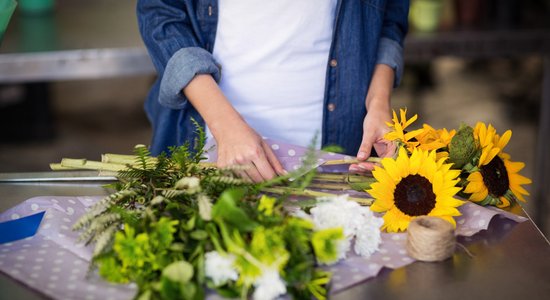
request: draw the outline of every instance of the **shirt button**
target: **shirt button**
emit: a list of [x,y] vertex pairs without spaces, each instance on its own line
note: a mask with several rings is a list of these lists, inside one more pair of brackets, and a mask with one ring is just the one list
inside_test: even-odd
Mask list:
[[336,106],[334,103],[329,103],[327,107],[327,108],[329,112],[333,112],[335,110]]
[[329,63],[330,66],[332,67],[336,67],[337,65],[337,60],[335,59],[331,59]]

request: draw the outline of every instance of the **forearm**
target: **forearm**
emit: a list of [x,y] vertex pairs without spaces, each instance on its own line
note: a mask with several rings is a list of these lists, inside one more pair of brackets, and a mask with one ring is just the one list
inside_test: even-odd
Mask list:
[[218,166],[223,167],[234,165],[243,165],[248,167],[240,172],[242,176],[256,182],[271,179],[278,174],[283,175],[285,171],[269,146],[263,140],[246,122],[230,103],[224,95],[214,79],[211,75],[196,75],[183,90],[183,94],[201,115],[205,121],[217,142]]
[[233,127],[241,125],[245,122],[237,111],[233,107],[224,95],[212,76],[207,74],[195,76],[183,90],[183,92],[190,102],[203,118],[216,139],[221,136],[223,131]]
[[395,76],[395,72],[392,68],[387,65],[383,64],[377,64],[374,71],[366,99],[365,103],[366,105],[367,111],[381,110],[389,113],[391,106],[390,99],[393,88]]

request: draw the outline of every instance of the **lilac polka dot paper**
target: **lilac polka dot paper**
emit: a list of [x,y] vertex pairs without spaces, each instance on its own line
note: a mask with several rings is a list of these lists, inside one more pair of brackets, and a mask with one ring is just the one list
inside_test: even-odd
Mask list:
[[[0,245],[0,271],[17,280],[29,287],[52,298],[59,299],[132,299],[137,289],[134,284],[124,285],[114,285],[100,279],[95,271],[87,275],[92,251],[92,247],[85,247],[77,242],[77,234],[71,230],[73,224],[94,203],[102,197],[48,197],[32,198],[0,214],[0,223],[44,211],[47,211],[36,235],[26,239]],[[382,233],[382,242],[377,252],[368,258],[355,255],[351,250],[347,258],[332,266],[325,268],[333,272],[332,293],[336,293],[375,276],[384,268],[397,269],[415,261],[407,255],[405,246],[406,242],[406,233]],[[473,241],[479,232],[486,232],[491,222],[501,233],[511,230],[516,222],[524,222],[526,218],[509,213],[493,207],[483,207],[468,202],[459,208],[463,216],[456,218],[457,224],[456,233],[463,242]],[[278,156],[286,169],[294,169],[302,163],[300,159],[307,149],[266,140]],[[322,153],[319,159],[326,160],[347,158],[338,154]],[[337,171],[346,171],[347,165],[323,169],[324,172]],[[209,161],[215,161],[215,151],[210,151]],[[211,299],[220,298],[211,294],[207,298]]]
[[102,197],[38,197],[30,199],[0,215],[0,222],[11,220],[30,215],[42,211],[46,212],[36,235],[25,239],[0,245],[0,270],[25,285],[49,297],[57,299],[83,299],[87,300],[98,299],[132,299],[136,289],[134,285],[113,285],[103,280],[95,273],[88,274],[88,268],[92,253],[92,247],[85,247],[77,241],[78,233],[72,231],[72,226],[80,216],[84,214],[88,207],[98,201]]
[[[270,147],[279,160],[285,170],[290,171],[296,170],[302,166],[302,160],[307,151],[307,148],[272,140],[268,138],[264,138],[264,140]],[[348,165],[320,166],[323,162],[331,160],[351,160],[355,158],[349,156],[330,152],[317,151],[318,157],[318,171],[323,172],[348,172]],[[207,151],[205,155],[208,162],[216,162],[217,160],[216,144],[210,141],[204,147]]]

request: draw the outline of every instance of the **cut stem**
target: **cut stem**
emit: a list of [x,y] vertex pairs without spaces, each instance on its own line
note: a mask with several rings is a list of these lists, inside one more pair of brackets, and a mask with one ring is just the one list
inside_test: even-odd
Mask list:
[[119,171],[127,169],[127,166],[119,164],[110,163],[106,163],[95,161],[91,161],[84,159],[77,159],[63,158],[61,162],[62,167],[78,169],[104,170],[111,171]]
[[[284,194],[288,194],[294,196],[319,197],[331,197],[335,196],[334,194],[310,190],[309,189],[301,190],[289,188],[281,187],[274,187],[272,188],[263,188],[261,191],[268,193],[283,195]],[[348,200],[353,201],[365,206],[370,206],[374,200],[369,198],[364,198],[348,197]]]
[[[326,166],[331,165],[351,164],[356,164],[364,161],[359,161],[355,158],[350,158],[352,159],[347,159],[331,160],[325,161],[322,165]],[[365,160],[367,161],[365,162],[379,163],[380,163],[382,159],[383,158],[377,157],[370,157]]]

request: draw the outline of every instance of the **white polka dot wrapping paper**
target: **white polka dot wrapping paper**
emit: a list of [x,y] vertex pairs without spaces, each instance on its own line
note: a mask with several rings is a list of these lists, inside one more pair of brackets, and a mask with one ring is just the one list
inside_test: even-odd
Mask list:
[[[56,299],[132,299],[137,289],[135,285],[115,285],[102,280],[95,272],[86,277],[93,248],[76,243],[78,234],[71,230],[73,223],[94,203],[102,197],[61,197],[45,196],[30,199],[0,214],[0,222],[7,221],[45,211],[45,215],[36,236],[5,244],[0,244],[0,271],[47,296]],[[325,268],[333,272],[332,293],[336,293],[375,276],[385,267],[391,269],[400,268],[415,261],[406,254],[406,233],[391,234],[382,233],[382,242],[378,251],[368,258],[357,256],[351,251],[347,258],[334,265]],[[472,203],[467,203],[459,208],[462,214],[457,220],[456,232],[460,242],[465,243],[476,239],[480,232],[490,232],[494,236],[500,236],[511,230],[516,223],[525,221],[527,219],[492,207],[482,207]],[[270,142],[285,167],[299,165],[299,159],[305,152],[305,148]],[[342,155],[324,154],[325,159],[343,159]],[[209,299],[218,298],[214,295],[209,295]]]

